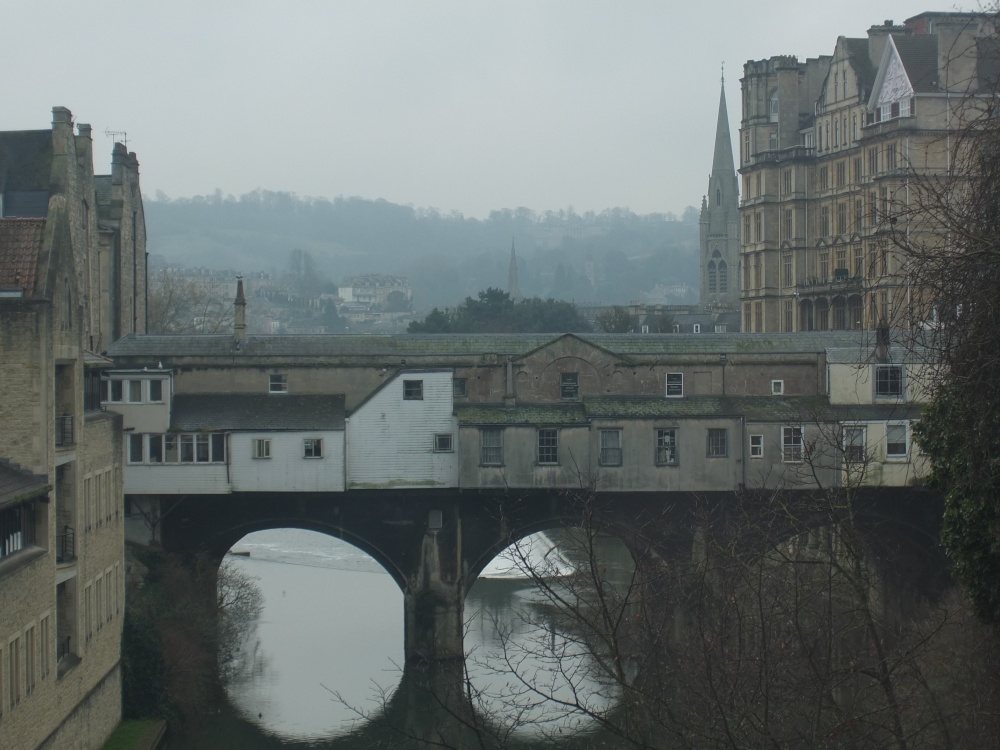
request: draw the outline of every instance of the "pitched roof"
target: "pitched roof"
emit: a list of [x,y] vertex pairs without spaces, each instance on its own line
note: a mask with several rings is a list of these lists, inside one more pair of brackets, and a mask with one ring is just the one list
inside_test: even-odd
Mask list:
[[[387,362],[397,362],[407,356],[522,355],[551,343],[561,336],[551,334],[327,334],[323,335],[295,335],[249,336],[241,345],[238,355],[245,358],[264,357],[385,356]],[[752,334],[748,333],[662,334],[573,334],[582,340],[619,355],[657,355],[821,352],[831,347],[853,348],[859,355],[874,345],[875,333],[871,331],[836,331],[829,332]],[[231,334],[206,335],[198,334],[128,334],[108,348],[110,357],[138,357],[148,361],[176,357],[226,357],[230,361],[236,352]]]
[[345,424],[344,395],[238,394],[180,394],[174,396],[171,417],[171,429],[177,431],[287,431],[342,430]]
[[23,289],[25,296],[32,296],[35,291],[38,274],[39,257],[42,247],[45,219],[23,219],[9,218],[0,220],[0,289]]
[[496,404],[460,406],[456,411],[459,424],[490,426],[521,426],[542,425],[587,426],[592,420],[639,419],[670,421],[685,419],[744,417],[751,421],[762,423],[806,424],[814,422],[863,421],[919,418],[921,410],[920,404],[891,404],[834,406],[823,396],[788,397],[768,396],[698,396],[678,398],[639,396],[586,396],[581,404],[519,404],[511,406]]
[[848,55],[850,63],[856,74],[858,88],[863,92],[869,92],[874,82],[876,72],[869,55],[869,40],[865,38],[844,38],[844,48]]
[[4,459],[0,459],[0,507],[24,501],[46,493],[49,488],[46,477],[34,474],[20,466]]
[[938,35],[917,35],[913,36],[893,35],[892,39],[911,85],[915,93],[930,93],[939,91],[938,74]]
[[49,190],[52,155],[52,133],[49,129],[36,131],[14,131],[0,132],[0,192],[15,191]]

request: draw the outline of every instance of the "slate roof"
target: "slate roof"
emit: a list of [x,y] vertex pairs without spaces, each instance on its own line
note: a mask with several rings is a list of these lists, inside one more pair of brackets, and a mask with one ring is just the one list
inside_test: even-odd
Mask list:
[[859,89],[865,92],[869,92],[874,83],[876,72],[869,56],[869,40],[865,38],[844,38],[844,47],[848,54],[851,65],[857,75]]
[[0,192],[14,191],[49,190],[52,155],[52,130],[39,130],[37,131],[9,131],[0,133]]
[[241,394],[180,394],[173,397],[171,420],[171,431],[286,431],[343,430],[345,425],[344,395]]
[[460,406],[456,411],[459,424],[491,426],[548,425],[585,426],[595,419],[644,419],[670,421],[703,418],[745,418],[750,421],[758,422],[795,424],[819,421],[864,421],[920,418],[920,404],[874,404],[831,406],[827,398],[820,396],[798,397],[754,396],[698,396],[678,398],[631,396],[598,396],[585,398],[582,403],[545,405],[537,404],[519,404],[511,406],[496,404]]
[[110,205],[112,192],[112,180],[111,175],[95,175],[94,180],[95,200],[97,205],[105,206]]
[[869,352],[865,358],[859,358],[859,352],[857,348],[831,348],[827,350],[827,363],[832,364],[851,364],[855,365],[870,364],[896,364],[909,363],[914,364],[932,362],[935,350],[921,347],[916,343],[911,346],[892,345],[888,348],[887,355],[884,361],[874,359]]
[[911,84],[915,93],[932,93],[939,91],[938,76],[938,37],[934,35],[923,35],[907,36],[893,35],[892,38]]
[[23,289],[26,296],[33,296],[36,287],[39,258],[42,247],[45,219],[24,219],[10,218],[0,220],[0,289]]
[[570,404],[520,404],[513,406],[497,404],[483,404],[463,406],[456,410],[458,420],[461,424],[506,426],[527,425],[561,425],[565,426],[578,425],[584,426],[589,423],[583,403],[577,402]]
[[20,466],[4,459],[0,459],[0,507],[24,501],[45,494],[49,488],[46,477],[33,474]]
[[16,190],[3,193],[3,216],[13,218],[44,218],[48,215],[49,190],[33,190],[25,191]]
[[[556,340],[561,334],[347,334],[248,336],[236,355],[232,335],[166,334],[129,334],[109,347],[107,354],[112,357],[139,357],[148,360],[183,356],[203,357],[222,356],[265,357],[385,356],[388,363],[397,363],[407,356],[448,356],[494,354],[519,356],[540,348]],[[856,356],[874,344],[874,332],[856,331],[757,334],[741,333],[665,334],[575,334],[582,340],[622,355],[777,353],[821,352],[831,347],[854,348]]]

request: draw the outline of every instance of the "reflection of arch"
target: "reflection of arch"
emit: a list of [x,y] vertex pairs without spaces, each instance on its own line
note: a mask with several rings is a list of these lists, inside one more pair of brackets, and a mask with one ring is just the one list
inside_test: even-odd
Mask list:
[[803,300],[800,304],[799,314],[800,330],[805,331],[815,331],[814,308],[812,301],[808,300]]

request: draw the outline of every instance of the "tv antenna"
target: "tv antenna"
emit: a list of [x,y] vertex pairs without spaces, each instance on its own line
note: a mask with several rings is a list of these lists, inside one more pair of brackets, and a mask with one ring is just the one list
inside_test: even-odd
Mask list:
[[115,140],[119,140],[119,135],[121,141],[127,150],[127,131],[114,131],[109,129],[105,129],[104,133],[107,137],[111,137],[115,139]]

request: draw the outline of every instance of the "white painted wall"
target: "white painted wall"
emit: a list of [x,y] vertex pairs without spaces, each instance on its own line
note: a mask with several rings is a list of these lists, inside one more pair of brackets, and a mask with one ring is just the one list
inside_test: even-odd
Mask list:
[[[151,372],[134,372],[112,379],[124,381],[123,389],[127,391],[127,381],[138,380],[142,382],[142,402],[101,402],[106,409],[123,415],[123,428],[141,433],[165,433],[169,429],[172,392],[172,386],[169,373]],[[162,402],[149,402],[149,380],[161,380]]]
[[166,495],[175,494],[223,494],[231,491],[227,476],[227,466],[223,464],[210,464],[173,463],[169,464],[127,464],[124,473],[124,494]]
[[[355,489],[382,488],[458,487],[458,436],[457,421],[453,414],[453,394],[452,375],[450,371],[402,372],[359,408],[347,421],[347,487]],[[404,400],[404,382],[408,380],[423,380],[423,398],[419,400]],[[453,451],[444,453],[435,453],[434,436],[439,433],[452,434]]]
[[[323,491],[342,492],[344,488],[344,430],[336,431],[231,433],[229,445],[233,491]],[[321,438],[323,442],[323,458],[304,458],[304,442],[305,438]],[[258,438],[271,439],[271,459],[253,459],[253,441]]]

